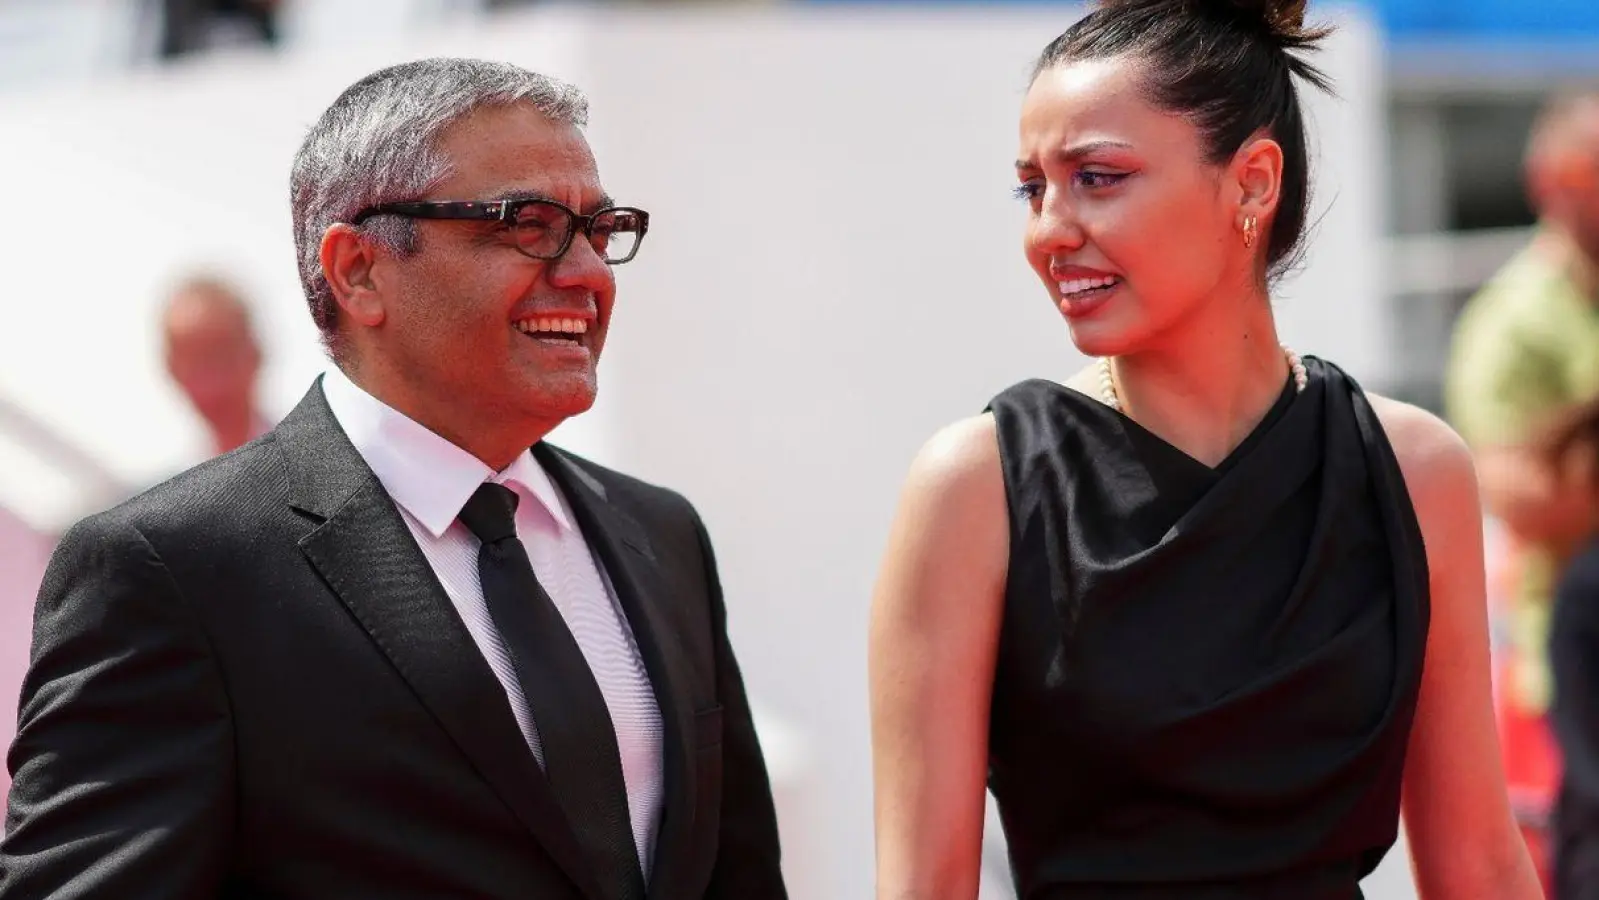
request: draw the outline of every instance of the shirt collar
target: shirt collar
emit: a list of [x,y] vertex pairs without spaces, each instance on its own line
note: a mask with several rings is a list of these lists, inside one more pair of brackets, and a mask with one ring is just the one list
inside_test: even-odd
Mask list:
[[530,452],[521,453],[504,471],[497,473],[476,457],[368,393],[334,366],[323,377],[323,391],[334,416],[354,446],[394,501],[408,512],[435,538],[443,535],[472,494],[484,482],[519,485],[532,495],[562,529],[572,529],[571,519],[551,479]]
[[490,479],[497,483],[521,486],[535,498],[562,530],[575,530],[573,520],[562,496],[547,472],[530,451],[521,454],[503,471]]

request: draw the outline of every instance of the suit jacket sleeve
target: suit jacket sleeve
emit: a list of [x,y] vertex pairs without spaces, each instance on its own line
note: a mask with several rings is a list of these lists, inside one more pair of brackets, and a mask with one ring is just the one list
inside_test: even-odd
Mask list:
[[712,547],[702,522],[696,516],[694,520],[707,570],[716,651],[717,691],[723,711],[723,776],[719,844],[715,863],[705,900],[786,900],[787,895],[781,872],[779,838],[769,778],[744,689],[741,674],[727,634],[726,612]]
[[47,571],[36,607],[31,665],[23,686],[17,735],[8,759],[13,776],[4,840],[0,844],[0,900],[46,900],[69,897],[126,900],[216,897],[223,879],[234,820],[232,735],[228,705],[220,674],[199,621],[156,551],[135,528],[100,516],[75,527],[63,539]]

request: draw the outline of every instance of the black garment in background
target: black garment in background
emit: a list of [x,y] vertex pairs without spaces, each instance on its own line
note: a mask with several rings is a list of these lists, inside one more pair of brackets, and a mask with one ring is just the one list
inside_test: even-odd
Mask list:
[[1599,543],[1594,543],[1572,560],[1557,587],[1548,641],[1553,690],[1550,718],[1563,761],[1562,779],[1557,796],[1552,835],[1554,897],[1560,900],[1599,900]]
[[1355,383],[1330,363],[1306,357],[1310,385],[1301,395],[1290,385],[1254,433],[1218,468],[1208,468],[1091,397],[1049,382],[1024,381],[993,401],[1011,518],[1011,556],[991,718],[990,785],[999,807],[1021,900],[1350,900],[1397,836],[1400,783],[1422,666],[1429,608],[1426,554],[1396,459],[1366,398]]
[[[37,605],[31,665],[23,686],[18,735],[7,759],[14,777],[0,859],[0,900],[438,900],[615,900],[607,896],[519,730],[506,696],[392,501],[334,419],[319,383],[273,432],[69,529],[53,557]],[[663,801],[648,892],[649,900],[785,900],[770,786],[726,626],[714,555],[699,518],[684,498],[541,444],[533,452],[561,491],[615,588],[657,697],[663,725]]]
[[243,26],[264,45],[276,45],[278,41],[277,15],[277,0],[160,0],[161,20],[161,38],[159,50],[161,58],[170,59],[206,49],[211,26],[219,19],[226,19]]

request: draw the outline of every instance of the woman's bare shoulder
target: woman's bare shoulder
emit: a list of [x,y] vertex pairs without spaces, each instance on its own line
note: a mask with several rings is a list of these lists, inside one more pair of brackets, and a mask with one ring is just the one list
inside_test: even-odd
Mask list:
[[1415,405],[1374,394],[1367,394],[1368,398],[1393,448],[1408,482],[1415,478],[1447,481],[1464,477],[1474,478],[1471,453],[1466,443],[1453,428],[1435,414]]
[[939,429],[921,447],[912,463],[907,481],[907,490],[937,495],[953,500],[992,485],[1000,478],[1000,458],[996,423],[992,413],[985,413],[958,420]]
[[1472,454],[1464,440],[1440,417],[1415,405],[1369,393],[1369,399],[1394,451],[1424,534],[1435,540],[1467,523],[1481,531],[1481,504]]

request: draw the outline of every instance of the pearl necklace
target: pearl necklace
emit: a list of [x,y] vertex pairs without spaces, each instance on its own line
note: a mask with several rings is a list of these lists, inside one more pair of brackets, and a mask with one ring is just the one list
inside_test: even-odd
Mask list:
[[[1099,377],[1101,392],[1101,400],[1112,409],[1118,411],[1122,410],[1115,386],[1109,357],[1102,357],[1099,361]],[[1308,382],[1308,375],[1300,356],[1284,344],[1282,348],[1293,376],[1297,392],[1303,392]]]

